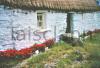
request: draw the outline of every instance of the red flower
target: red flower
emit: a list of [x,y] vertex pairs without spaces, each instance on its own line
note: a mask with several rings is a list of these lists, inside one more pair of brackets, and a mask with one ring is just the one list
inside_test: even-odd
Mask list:
[[35,49],[41,51],[45,51],[45,49],[46,45],[44,44],[35,44],[34,47]]
[[49,47],[53,45],[54,44],[54,40],[50,39],[51,40],[48,40],[41,44],[36,44],[29,48],[27,48],[19,50],[14,50],[12,49],[4,51],[0,51],[0,57],[11,58],[18,56],[23,57],[28,57],[34,52],[37,50],[44,51],[46,46]]
[[44,47],[46,45],[44,44],[37,44],[34,46],[39,47]]
[[46,45],[44,44],[36,44],[33,46],[37,49],[41,48],[45,48]]
[[24,48],[26,49],[22,49],[18,51],[17,50],[17,55],[25,57],[26,56],[27,57],[31,55],[32,53],[32,49],[30,48]]
[[7,58],[16,56],[16,50],[8,50],[0,52],[0,56],[4,57],[2,56],[7,57],[9,57]]
[[51,47],[54,43],[54,41],[55,40],[51,39],[44,42],[44,45],[45,43],[47,47]]

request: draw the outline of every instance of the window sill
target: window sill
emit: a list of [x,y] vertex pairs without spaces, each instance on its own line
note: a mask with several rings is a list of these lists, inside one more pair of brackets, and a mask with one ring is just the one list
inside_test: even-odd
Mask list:
[[50,29],[39,29],[37,30],[40,34],[41,33],[47,32],[52,30]]

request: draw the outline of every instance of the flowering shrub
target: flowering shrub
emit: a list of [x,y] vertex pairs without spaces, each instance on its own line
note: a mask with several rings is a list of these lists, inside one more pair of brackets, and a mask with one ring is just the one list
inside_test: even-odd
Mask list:
[[100,33],[100,29],[96,29],[93,31],[89,31],[85,34],[90,35],[96,33]]
[[36,44],[32,46],[29,48],[27,48],[19,50],[15,50],[11,49],[3,51],[0,51],[0,56],[1,60],[3,58],[26,58],[32,55],[32,52],[33,54],[36,50],[43,51],[45,50],[45,47],[50,47],[54,44],[54,40],[50,39],[51,40],[48,40],[41,44]]
[[16,55],[18,56],[25,57],[29,57],[32,53],[32,48],[27,48],[23,49],[22,49],[18,51],[17,51]]
[[32,53],[32,49],[30,48],[25,48],[27,49],[17,50],[11,50],[1,51],[0,53],[0,57],[12,58],[20,56],[20,58],[29,57]]
[[15,57],[16,55],[17,50],[8,50],[4,51],[1,51],[0,54],[1,57],[7,57],[7,58],[11,57]]
[[43,44],[35,44],[34,47],[36,50],[43,51],[45,50],[46,45],[42,43]]
[[54,41],[55,40],[51,39],[44,42],[45,45],[46,43],[46,47],[52,47],[53,43],[54,45]]

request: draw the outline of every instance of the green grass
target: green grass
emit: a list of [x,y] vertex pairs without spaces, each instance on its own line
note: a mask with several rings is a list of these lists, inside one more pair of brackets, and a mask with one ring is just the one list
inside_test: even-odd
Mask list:
[[[53,48],[52,48],[48,51],[40,54],[36,56],[30,57],[32,58],[27,59],[27,63],[28,61],[27,66],[30,68],[44,68],[44,65],[47,64],[54,63],[55,61],[56,65],[56,68],[64,68],[69,65],[70,66],[74,60],[75,62],[76,59],[80,59],[81,61],[82,57],[81,59],[81,54],[78,54],[75,52],[77,49],[81,51],[85,51],[85,50],[79,47],[72,47],[71,45],[64,43],[58,43],[60,44],[55,44]],[[64,57],[64,55],[67,55],[67,57]],[[22,68],[25,66],[26,65],[22,66]]]
[[8,60],[0,61],[0,68],[11,68],[23,60],[11,59],[10,59]]
[[67,53],[71,52],[71,49],[70,51],[68,50],[72,48],[72,47],[66,44],[63,44],[61,47],[61,44],[57,44],[52,48],[51,49],[51,50],[40,54],[36,56],[32,56],[34,57],[28,59],[27,61],[30,62],[28,64],[29,66],[38,68],[37,65],[39,65],[40,66],[41,64],[41,68],[44,68],[44,64],[49,63],[54,61],[55,58],[56,60],[61,58],[61,56]]
[[[53,47],[50,51],[42,53],[40,55],[33,57],[29,59],[28,58],[28,62],[29,68],[43,68],[45,63],[46,64],[47,64],[55,62],[54,60],[58,60],[56,64],[56,68],[67,68],[65,67],[70,68],[71,68],[73,64],[74,66],[74,68],[100,68],[100,36],[99,34],[95,34],[92,39],[88,38],[89,39],[85,40],[84,45],[84,47],[76,46],[77,47],[72,47],[72,46],[65,43],[60,43],[55,45],[55,47]],[[72,63],[76,60],[79,60],[80,62],[82,61],[86,61],[84,60],[88,61],[85,63],[75,64],[74,62],[74,64]],[[67,53],[68,57],[64,58],[61,58],[65,55],[66,55]],[[80,51],[80,54],[78,54],[74,51],[78,51],[76,50]],[[86,58],[82,57],[82,55],[86,55]]]
[[85,43],[89,43],[93,44],[100,45],[100,33],[98,33],[92,36],[94,37],[92,39],[88,38]]
[[[28,62],[20,67],[21,68],[44,68],[45,64],[47,64],[56,63],[56,64],[55,68],[100,68],[100,34],[95,34],[92,39],[89,38],[84,41],[84,47],[77,46],[73,47],[69,44],[67,44],[63,42],[58,43],[53,46],[49,51],[43,52],[38,55],[30,57],[30,58],[25,60]],[[76,62],[77,61],[79,62]]]
[[91,38],[93,39],[88,38],[85,42],[84,49],[87,50],[85,51],[89,53],[89,56],[87,60],[88,62],[82,65],[83,68],[100,68],[100,33],[96,34]]

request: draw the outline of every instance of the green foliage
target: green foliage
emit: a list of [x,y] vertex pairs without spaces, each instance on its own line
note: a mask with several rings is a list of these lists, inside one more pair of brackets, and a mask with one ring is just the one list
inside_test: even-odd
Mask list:
[[65,62],[63,60],[58,62],[56,67],[59,68],[65,68],[65,64],[64,66]]
[[31,62],[29,63],[38,63],[42,61],[46,60],[49,55],[50,54],[44,53],[42,53],[38,55],[33,57],[27,61]]
[[35,63],[35,68],[44,68],[43,64],[39,63],[37,63],[36,65]]
[[7,59],[3,61],[0,61],[0,68],[11,68],[22,61],[15,59],[8,59],[7,61]]
[[88,38],[85,43],[89,43],[93,44],[100,45],[100,33],[95,34],[92,38],[93,39]]
[[100,68],[100,60],[98,61],[99,60],[94,61],[96,60],[92,61],[91,66],[91,68]]
[[[73,47],[69,44],[67,44],[62,41],[58,42],[60,43],[54,44],[54,45],[50,50],[40,54],[36,56],[30,57],[32,58],[27,59],[28,63],[28,66],[31,68],[43,68],[45,64],[52,63],[53,61],[53,63],[55,62],[56,64],[56,68],[67,68],[65,67],[70,68],[72,68],[72,65],[74,66],[73,68],[100,68],[100,35],[98,34],[94,35],[91,40],[89,37],[88,39],[84,41],[84,47],[77,46]],[[84,58],[83,56],[84,55],[88,58]],[[87,61],[85,62],[83,64],[83,61]],[[68,54],[67,55],[67,56],[64,55]],[[56,59],[58,61],[55,61]],[[76,62],[78,61],[79,63]],[[77,52],[78,51],[80,52]]]

